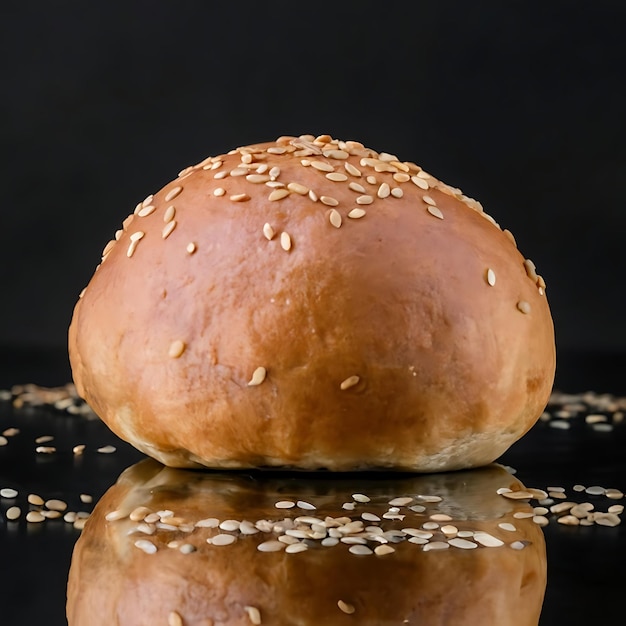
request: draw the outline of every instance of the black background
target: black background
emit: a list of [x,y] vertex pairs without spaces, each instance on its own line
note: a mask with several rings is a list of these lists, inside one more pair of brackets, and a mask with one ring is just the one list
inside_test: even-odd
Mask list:
[[342,139],[353,139],[412,161],[481,202],[500,224],[513,232],[524,255],[533,259],[546,280],[561,351],[626,352],[623,278],[626,266],[622,243],[626,226],[623,207],[626,160],[625,32],[626,6],[622,1],[467,2],[463,1],[389,2],[173,2],[135,1],[81,2],[40,0],[31,2],[3,2],[0,11],[0,58],[2,63],[0,204],[0,346],[39,346],[63,349],[74,302],[95,268],[104,245],[136,203],[171,180],[183,167],[240,145],[272,139],[282,134],[327,133]]

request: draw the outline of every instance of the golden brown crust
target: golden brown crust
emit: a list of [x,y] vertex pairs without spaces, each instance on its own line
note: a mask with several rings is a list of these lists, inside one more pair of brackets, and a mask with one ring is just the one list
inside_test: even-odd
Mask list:
[[282,466],[344,470],[370,467],[432,471],[478,466],[493,461],[534,424],[549,398],[555,370],[554,333],[543,284],[507,235],[474,202],[409,163],[348,143],[303,137],[239,149],[194,166],[135,209],[76,306],[69,334],[70,357],[77,389],[113,431],[143,451],[169,465],[223,467]]
[[[543,532],[529,518],[519,519],[513,514],[533,511],[527,502],[509,500],[496,493],[499,488],[521,489],[523,485],[498,465],[467,472],[422,476],[330,477],[217,474],[164,468],[150,459],[130,468],[98,503],[74,550],[68,588],[68,626],[168,624],[170,614],[178,615],[184,626],[250,626],[257,611],[263,626],[298,626],[358,624],[368,626],[412,624],[428,626],[459,624],[496,624],[500,626],[537,626],[546,582],[546,559]],[[305,515],[293,528],[312,529],[311,516],[328,524],[326,532],[335,527],[328,519],[361,520],[364,513],[373,513],[381,519],[363,522],[365,532],[344,532],[343,537],[366,536],[365,544],[322,545],[322,538],[293,540],[309,548],[297,553],[277,552],[259,552],[258,545],[287,535],[277,526]],[[424,545],[437,541],[453,541],[452,524],[459,531],[487,532],[503,545],[424,551]],[[196,527],[196,522],[213,518],[213,523],[246,520],[265,529],[255,534],[220,528]],[[413,535],[400,529],[419,529],[442,513],[452,519],[440,522],[427,544],[410,543]],[[355,545],[393,548],[386,554],[355,555],[348,550]],[[402,519],[385,519],[391,498],[414,498],[397,508]],[[276,501],[304,501],[317,509],[276,509]],[[385,533],[393,529],[398,533],[386,543],[373,540],[375,526]],[[159,511],[163,512],[164,529],[141,521]],[[206,542],[217,535],[233,536],[231,545],[214,545]],[[135,545],[136,540],[148,541],[157,550],[150,555]],[[368,496],[371,501],[361,504],[353,499],[354,492]],[[339,600],[354,608],[354,614],[345,614],[338,605]],[[443,501],[429,503],[422,496],[440,496]],[[346,500],[356,506],[352,512],[341,507]],[[183,554],[181,546],[194,545],[195,551]],[[408,508],[422,502],[424,512]],[[142,524],[152,535],[137,530]],[[477,535],[464,539],[475,543]],[[167,529],[177,523],[178,530]]]

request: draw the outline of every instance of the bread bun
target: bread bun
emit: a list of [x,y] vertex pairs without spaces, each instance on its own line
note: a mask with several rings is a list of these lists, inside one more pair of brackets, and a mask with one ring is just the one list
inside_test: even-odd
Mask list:
[[502,230],[475,202],[412,164],[354,143],[302,136],[237,149],[183,170],[178,178],[138,205],[105,249],[102,262],[76,306],[69,334],[70,359],[78,391],[116,434],[165,464],[180,467],[205,466],[215,468],[280,467],[339,470],[375,468],[433,472],[490,464],[534,424],[547,403],[555,372],[554,332],[543,280],[519,252],[510,233]]
[[305,626],[357,624],[364,626],[412,624],[422,626],[460,625],[537,626],[546,584],[546,552],[542,530],[529,518],[519,519],[514,513],[533,514],[528,501],[512,500],[497,494],[499,488],[521,489],[523,485],[500,466],[430,476],[392,474],[343,478],[330,474],[277,477],[270,472],[254,475],[201,472],[166,468],[149,459],[129,468],[97,504],[75,547],[69,574],[67,612],[69,626],[141,626],[148,624],[195,626]]

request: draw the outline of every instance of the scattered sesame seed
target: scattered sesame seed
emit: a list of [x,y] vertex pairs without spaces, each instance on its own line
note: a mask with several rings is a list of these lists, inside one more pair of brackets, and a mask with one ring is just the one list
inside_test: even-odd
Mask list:
[[418,175],[411,176],[411,180],[415,185],[424,190],[427,190],[429,187],[428,182],[423,178]]
[[399,187],[395,187],[391,189],[391,195],[396,198],[402,198],[404,193],[402,189]]
[[402,183],[407,182],[412,179],[411,178],[407,173],[403,172],[398,172],[393,174],[393,179],[397,182]]
[[361,171],[349,162],[345,162],[344,165],[345,170],[351,175],[355,177],[361,177],[362,175]]
[[308,195],[309,188],[299,183],[292,182],[287,184],[287,189],[292,192],[301,195]]
[[436,217],[443,220],[444,218],[442,211],[437,207],[436,206],[428,205],[427,208],[428,213],[429,213],[435,217]]
[[193,254],[196,252],[197,248],[197,245],[193,242],[191,242],[186,246],[186,250],[188,254]]
[[358,219],[364,216],[365,216],[366,212],[364,209],[357,207],[348,212],[347,216],[352,219]]
[[148,540],[144,539],[140,539],[135,541],[134,545],[141,550],[147,554],[155,554],[157,551],[157,546]]
[[226,192],[226,190],[225,189],[221,187],[218,187],[214,189],[213,194],[214,196],[219,197],[224,196]]
[[97,452],[103,454],[111,454],[116,452],[116,447],[112,445],[107,445],[97,449]]
[[269,540],[258,545],[256,550],[263,552],[274,552],[279,551],[284,549],[286,544],[276,540]]
[[230,200],[234,202],[241,202],[250,200],[250,196],[248,194],[244,193],[238,193],[240,194],[235,194],[230,196]]
[[244,609],[247,614],[249,620],[253,625],[257,626],[262,623],[261,614],[258,608],[251,606],[244,606]]
[[312,504],[305,501],[299,500],[298,500],[296,504],[298,508],[305,510],[314,510],[317,508]]
[[516,306],[518,310],[525,314],[529,314],[531,309],[531,308],[530,304],[526,301],[521,300],[523,301],[518,301]]
[[27,523],[28,522],[35,523],[39,523],[44,521],[45,519],[44,515],[41,512],[37,511],[29,511],[26,516]]
[[350,545],[349,552],[356,555],[369,555],[373,554],[373,550],[365,545],[355,544],[357,545]]
[[45,454],[51,454],[56,452],[56,448],[52,446],[39,446],[34,450],[38,453]]
[[565,430],[570,429],[570,423],[564,420],[552,420],[547,424],[552,428]]
[[282,232],[280,236],[280,243],[283,250],[288,251],[292,248],[292,243],[291,238],[289,234],[285,232]]
[[331,164],[326,161],[311,161],[311,167],[312,167],[321,172],[334,172],[335,168]]
[[424,545],[423,550],[424,552],[434,550],[442,550],[450,548],[450,543],[439,541],[434,541]]
[[54,511],[62,512],[67,510],[67,503],[61,500],[57,499],[51,499],[47,501],[46,500],[45,505],[49,510]]
[[325,175],[326,178],[334,182],[342,182],[348,180],[348,176],[342,173],[338,172],[332,172]]
[[349,158],[349,153],[345,151],[336,149],[329,149],[322,152],[325,157],[330,158],[342,160]]
[[164,213],[163,218],[163,222],[167,223],[171,222],[174,218],[176,213],[176,210],[174,205],[169,205],[171,206],[168,206]]
[[353,605],[346,602],[342,600],[340,600],[336,603],[341,611],[347,614],[351,614],[355,613],[355,608]]
[[461,538],[453,538],[449,539],[448,543],[454,547],[462,549],[474,549],[478,547],[478,544],[474,542],[467,539]]
[[274,154],[279,155],[283,154],[287,151],[285,147],[277,146],[270,146],[272,147],[268,147],[266,151],[271,154]]
[[185,352],[186,348],[186,343],[181,340],[174,340],[170,345],[168,352],[168,356],[172,358],[179,358]]
[[486,274],[486,278],[487,282],[490,286],[494,286],[496,282],[496,276],[494,271],[490,268],[488,268]]
[[369,195],[362,195],[358,197],[357,196],[356,202],[357,204],[362,205],[368,205],[372,203],[373,201],[373,197]]
[[249,174],[245,177],[247,181],[255,184],[264,183],[270,180],[270,176],[267,174]]
[[269,201],[275,201],[280,200],[291,194],[288,189],[282,188],[277,188],[270,193],[268,197]]
[[274,504],[275,508],[280,509],[289,509],[294,507],[295,503],[292,501],[284,500],[286,501],[279,501]]
[[8,439],[4,436],[0,436],[0,447],[8,445]]
[[279,167],[277,166],[273,166],[269,171],[269,173],[271,180],[276,180],[279,176],[281,171]]
[[6,518],[11,521],[17,520],[21,515],[21,510],[20,508],[16,506],[12,506],[7,509],[6,514]]
[[166,224],[162,231],[162,238],[166,240],[175,228],[177,224],[178,223],[174,220],[173,220]]
[[18,495],[18,491],[14,489],[10,488],[2,488],[4,489],[0,489],[0,497],[7,499],[13,499],[17,497]]
[[308,195],[309,199],[313,202],[317,202],[318,201],[318,197],[316,193],[312,190],[309,190]]
[[265,367],[260,366],[255,369],[253,373],[251,378],[247,384],[247,386],[256,386],[261,384],[266,378],[267,372]]
[[17,435],[21,432],[18,428],[11,427],[6,429],[2,432],[2,435],[6,437],[12,437]]
[[366,189],[360,184],[355,182],[350,182],[349,184],[349,188],[357,193],[365,194],[366,193]]
[[390,188],[389,184],[383,181],[377,191],[377,196],[380,198],[385,198],[389,196],[391,191]]
[[436,203],[431,196],[427,195],[423,195],[422,198],[425,203],[432,206],[436,206]]
[[233,544],[236,540],[236,536],[228,534],[221,533],[207,539],[207,543],[217,546],[225,546]]
[[510,547],[515,550],[521,550],[525,548],[527,544],[525,542],[519,541],[515,541],[510,544]]
[[361,503],[366,503],[370,502],[370,498],[367,496],[363,494],[360,493],[351,494],[354,501]]
[[75,446],[74,446],[72,450],[74,455],[78,456],[82,454],[86,448],[85,444],[79,444]]
[[145,217],[151,214],[156,210],[156,206],[154,205],[148,205],[139,210],[137,214],[140,217]]
[[339,229],[342,224],[342,218],[339,212],[335,209],[331,209],[329,213],[329,220],[332,226]]
[[230,169],[229,175],[232,177],[244,176],[248,173],[248,169],[244,167],[237,167],[231,170]]
[[534,263],[529,259],[524,260],[524,266],[528,277],[535,281],[537,280],[538,276],[536,272],[536,267]]
[[265,236],[267,240],[271,241],[273,238],[275,233],[272,227],[269,223],[265,223],[263,227],[263,235]]
[[324,204],[328,206],[332,206],[333,207],[338,205],[340,201],[332,197],[323,195],[318,199]]
[[182,186],[176,186],[169,191],[164,198],[165,202],[169,202],[170,201],[176,197],[182,192],[183,188]]
[[346,390],[356,385],[357,385],[360,380],[360,377],[356,375],[352,375],[343,381],[340,385],[340,389],[342,390]]
[[503,530],[511,532],[514,532],[518,529],[513,524],[505,522],[497,524],[499,525],[497,526]]
[[182,618],[177,612],[173,611],[169,613],[168,620],[168,626],[183,626],[183,622]]

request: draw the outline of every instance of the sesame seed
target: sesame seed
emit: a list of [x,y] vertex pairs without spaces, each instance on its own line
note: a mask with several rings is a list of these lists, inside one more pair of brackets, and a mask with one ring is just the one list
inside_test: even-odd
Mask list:
[[433,199],[433,198],[427,195],[424,195],[422,198],[425,203],[432,206],[436,206],[436,202]]
[[373,201],[373,197],[369,195],[362,195],[358,197],[357,196],[356,202],[357,204],[362,205],[368,205],[372,203]]
[[349,552],[356,555],[369,555],[373,554],[373,550],[368,547],[369,546],[356,544],[357,545],[350,545]]
[[265,223],[263,227],[263,233],[266,238],[271,241],[273,238],[275,233],[273,229],[269,223]]
[[318,197],[316,193],[312,190],[311,191],[310,189],[308,194],[309,198],[312,202],[316,202],[318,201]]
[[282,232],[280,236],[280,243],[283,250],[288,251],[292,248],[292,243],[291,238],[289,234],[285,232]]
[[219,528],[226,531],[238,531],[240,527],[240,522],[236,520],[225,520],[219,524]]
[[27,498],[28,503],[31,504],[35,506],[43,506],[44,504],[44,500],[39,495],[35,494],[29,494]]
[[519,311],[525,314],[529,314],[531,309],[531,308],[530,304],[526,301],[521,300],[523,301],[518,301],[516,306]]
[[270,180],[270,176],[265,174],[250,174],[246,176],[246,180],[249,182],[257,184],[260,183],[264,183]]
[[217,528],[219,525],[219,520],[216,518],[208,518],[197,521],[194,525],[195,527],[202,528]]
[[287,189],[292,192],[296,193],[300,195],[304,195],[308,194],[309,188],[299,183],[293,182],[292,182],[287,185]]
[[342,223],[342,218],[339,212],[335,209],[331,209],[329,213],[329,220],[332,226],[339,229]]
[[12,506],[7,509],[6,514],[6,518],[11,521],[17,520],[20,516],[21,514],[21,510],[20,508],[16,506]]
[[488,268],[486,274],[486,280],[487,282],[490,286],[494,286],[496,282],[496,276],[494,271],[490,268]]
[[603,487],[599,486],[590,486],[585,489],[585,492],[590,495],[604,495],[606,490]]
[[478,531],[473,534],[474,540],[479,544],[488,547],[499,547],[505,544],[504,542],[490,534],[486,532],[482,531]]
[[137,214],[140,217],[145,217],[151,214],[156,210],[156,206],[154,205],[148,205],[139,210]]
[[412,502],[414,498],[406,496],[408,497],[398,497],[391,500],[387,503],[391,506],[397,506],[399,507],[406,506]]
[[342,182],[347,180],[348,178],[345,174],[338,172],[332,172],[325,175],[326,178],[334,182]]
[[281,171],[279,167],[277,166],[273,166],[269,171],[269,173],[271,180],[274,180],[279,177]]
[[517,529],[513,524],[505,522],[497,524],[499,525],[497,526],[503,530],[510,532],[515,532]]
[[10,488],[2,488],[4,489],[0,489],[0,497],[8,499],[12,499],[18,496],[18,491],[14,489]]
[[243,176],[247,174],[248,173],[248,169],[243,167],[237,167],[229,171],[230,176],[233,177]]
[[111,454],[115,452],[116,452],[116,447],[112,445],[107,445],[97,449],[97,452],[103,454]]
[[296,505],[293,501],[285,500],[283,501],[279,501],[274,504],[275,508],[280,509],[288,509],[292,508]]
[[395,187],[391,189],[391,195],[396,198],[402,198],[404,193],[402,189],[398,187]]
[[84,451],[86,447],[83,443],[78,445],[74,446],[72,450],[73,454],[77,456],[81,455]]
[[417,186],[422,189],[427,190],[429,187],[428,182],[421,177],[417,175],[411,177],[411,181]]
[[256,386],[261,384],[265,380],[267,372],[265,367],[260,366],[255,369],[250,380],[247,384],[249,386]]
[[218,188],[214,189],[213,194],[214,196],[219,197],[224,196],[226,192],[224,188],[220,187],[216,187]]
[[342,600],[338,600],[337,604],[339,608],[342,612],[347,614],[351,614],[355,613],[355,607],[352,605]]
[[292,554],[302,552],[308,550],[308,545],[302,542],[297,542],[286,546],[285,551],[286,553],[290,553]]
[[349,153],[342,150],[334,149],[328,150],[323,150],[323,155],[328,158],[343,160],[349,158]]
[[163,218],[163,222],[167,223],[171,222],[174,218],[175,216],[176,210],[174,205],[169,205],[171,206],[168,206],[164,213]]
[[357,385],[360,380],[360,377],[356,375],[352,375],[343,381],[340,385],[340,389],[342,390],[346,390],[356,385]]
[[179,358],[185,352],[186,348],[186,344],[181,340],[174,340],[170,345],[168,352],[168,356],[172,358]]
[[397,182],[403,183],[408,181],[412,178],[407,174],[403,172],[398,172],[393,174],[393,179]]
[[364,194],[366,190],[363,186],[358,183],[354,182],[350,182],[349,184],[349,188],[353,191]]
[[439,219],[444,219],[443,213],[441,211],[438,207],[430,205],[428,205],[427,208],[428,213]]
[[321,196],[320,197],[320,201],[324,204],[328,206],[337,206],[339,203],[339,201],[332,197],[323,195]]
[[258,608],[251,606],[244,606],[244,609],[247,614],[248,618],[253,625],[257,626],[261,624],[262,622],[261,618],[261,614]]
[[309,163],[313,168],[323,172],[333,172],[334,168],[331,164],[325,161],[313,160]]
[[207,543],[217,546],[224,546],[233,544],[236,540],[236,537],[233,535],[221,533],[216,535],[213,537],[207,539]]
[[312,504],[305,501],[299,500],[298,500],[296,504],[298,508],[305,510],[314,510],[317,508]]
[[349,218],[354,219],[358,219],[366,215],[366,211],[361,208],[357,207],[353,209],[347,214]]
[[214,179],[219,180],[224,179],[227,175],[228,177],[228,172],[226,171],[219,171],[221,172],[217,172],[213,177]]
[[183,188],[182,186],[177,186],[173,188],[166,194],[165,198],[165,202],[169,202],[170,201],[176,197],[182,192]]
[[135,541],[134,545],[141,550],[147,554],[155,554],[157,551],[157,546],[148,540],[144,539],[140,539]]
[[168,626],[183,626],[183,621],[181,617],[177,612],[173,611],[169,613],[168,620]]
[[381,544],[374,549],[375,554],[378,556],[383,556],[395,552],[395,548],[392,547],[387,544]]
[[453,546],[462,549],[473,549],[478,547],[478,544],[472,541],[466,539],[460,538],[453,538],[448,541],[448,543]]
[[284,147],[279,146],[273,147],[275,146],[270,146],[272,147],[268,147],[266,151],[270,154],[280,155],[285,153],[287,149]]
[[363,520],[368,521],[380,521],[381,519],[380,517],[372,513],[368,512],[364,512],[361,516]]
[[384,182],[385,183],[382,183],[378,189],[377,194],[378,198],[385,198],[389,196],[390,194],[390,187],[388,183]]
[[44,515],[42,515],[42,513],[38,511],[29,511],[26,516],[27,523],[28,522],[35,523],[39,523],[44,521],[45,519]]
[[272,191],[269,195],[268,199],[271,201],[276,201],[284,198],[290,194],[290,193],[287,189],[281,188],[277,188]]
[[375,176],[371,175],[370,175],[366,177],[366,181],[370,184],[375,185],[377,184],[377,180]]
[[366,503],[370,502],[370,498],[367,496],[363,494],[360,493],[351,494],[354,501],[361,503]]
[[196,244],[193,242],[191,242],[186,246],[186,250],[188,254],[192,254],[196,252],[197,248]]
[[162,231],[162,238],[166,240],[175,228],[177,224],[178,223],[174,220],[173,220],[166,224]]
[[56,448],[52,446],[39,446],[34,450],[38,453],[47,454],[51,454],[56,452]]
[[524,266],[528,277],[535,281],[539,278],[536,272],[536,268],[535,264],[529,259],[524,260]]
[[351,175],[355,177],[361,177],[362,175],[361,171],[349,162],[345,162],[344,165],[345,170]]
[[54,511],[62,512],[67,510],[67,503],[61,500],[57,499],[51,499],[47,501],[46,500],[45,505],[49,510]]
[[154,197],[153,194],[150,194],[142,201],[141,206],[144,207],[150,205]]
[[276,540],[269,540],[258,545],[256,550],[263,552],[274,552],[279,551],[284,549],[286,544]]
[[250,200],[250,196],[248,194],[244,193],[238,193],[240,194],[235,194],[230,196],[230,200],[234,202],[241,202]]
[[38,437],[35,439],[35,443],[40,444],[48,443],[54,440],[54,437],[50,435],[45,435],[43,436]]
[[117,521],[123,519],[127,517],[127,514],[125,513],[121,510],[115,510],[110,512],[105,515],[105,520],[108,521]]

